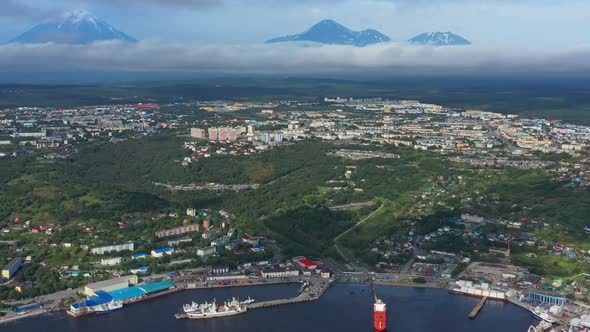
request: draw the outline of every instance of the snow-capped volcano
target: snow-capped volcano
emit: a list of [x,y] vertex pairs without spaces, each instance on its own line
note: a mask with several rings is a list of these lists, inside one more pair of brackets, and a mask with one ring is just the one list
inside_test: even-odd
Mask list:
[[373,29],[361,31],[353,31],[332,20],[323,20],[304,32],[299,34],[286,36],[269,40],[265,43],[298,42],[313,42],[322,44],[353,45],[358,47],[362,47],[373,44],[385,42],[389,42],[390,38]]
[[416,44],[436,46],[443,46],[466,45],[471,45],[471,42],[460,36],[449,32],[430,32],[421,34],[409,40],[409,42]]
[[137,40],[116,29],[99,18],[84,10],[78,10],[65,13],[54,19],[36,26],[11,41],[15,43],[47,43],[49,42],[67,44],[88,44],[96,41],[115,40],[119,40],[127,42],[137,42]]

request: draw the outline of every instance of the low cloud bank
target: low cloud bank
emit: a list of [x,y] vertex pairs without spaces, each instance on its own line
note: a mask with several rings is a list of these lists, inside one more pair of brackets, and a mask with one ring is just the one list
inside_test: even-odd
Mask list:
[[505,73],[590,74],[590,47],[556,51],[486,48],[473,46],[459,47],[434,47],[392,43],[376,45],[362,48],[326,45],[319,47],[304,47],[286,44],[262,45],[205,45],[165,44],[149,41],[132,44],[113,42],[102,42],[86,45],[39,44],[35,45],[10,44],[0,45],[0,70],[33,70],[62,69],[119,70],[143,72],[157,71],[162,72],[179,72],[286,73],[352,73],[368,73],[393,74],[401,71],[431,74],[442,73]]

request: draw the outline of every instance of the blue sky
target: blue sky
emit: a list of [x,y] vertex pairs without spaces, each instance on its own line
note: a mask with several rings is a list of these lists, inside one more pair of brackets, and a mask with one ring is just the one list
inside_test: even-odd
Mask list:
[[159,40],[163,42],[212,43],[234,43],[247,44],[258,43],[276,36],[300,32],[322,19],[331,18],[353,29],[375,28],[399,41],[408,39],[420,33],[430,31],[453,31],[478,44],[496,47],[530,46],[552,48],[584,46],[590,44],[590,1],[584,0],[342,0],[51,0],[1,0],[0,7],[0,40],[9,40],[45,18],[66,10],[83,9],[89,10],[121,30],[139,39]]
[[[400,73],[527,74],[590,75],[590,0],[50,0],[0,0],[0,41],[8,41],[40,22],[60,15],[65,11],[84,9],[90,11],[120,30],[139,39],[139,43],[102,42],[87,45],[37,44],[0,44],[0,70],[13,72],[54,70],[73,71],[77,70],[200,73],[330,74],[338,73],[389,75]],[[394,42],[360,48],[330,45],[308,48],[279,44],[264,45],[264,41],[274,37],[301,32],[322,19],[333,19],[355,30],[374,28],[391,37]],[[431,31],[453,31],[473,42],[473,46],[440,48],[413,45],[403,42],[419,34]]]

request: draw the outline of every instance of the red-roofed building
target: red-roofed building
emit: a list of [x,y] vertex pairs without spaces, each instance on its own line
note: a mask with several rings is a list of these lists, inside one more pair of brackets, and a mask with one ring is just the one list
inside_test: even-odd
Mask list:
[[306,269],[313,270],[317,268],[317,264],[305,258],[300,258],[302,259],[297,260],[297,262],[301,267]]

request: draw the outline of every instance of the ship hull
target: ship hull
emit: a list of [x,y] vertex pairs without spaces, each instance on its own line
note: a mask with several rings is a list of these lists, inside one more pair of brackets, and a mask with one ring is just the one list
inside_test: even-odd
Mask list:
[[111,313],[115,311],[117,311],[121,309],[122,308],[119,308],[115,309],[111,309],[103,311],[96,311],[95,313],[98,315],[106,314]]
[[243,310],[239,311],[233,311],[224,313],[220,313],[200,314],[192,314],[188,313],[187,316],[188,319],[195,320],[211,319],[216,318],[232,316],[242,314],[246,312],[248,310]]

